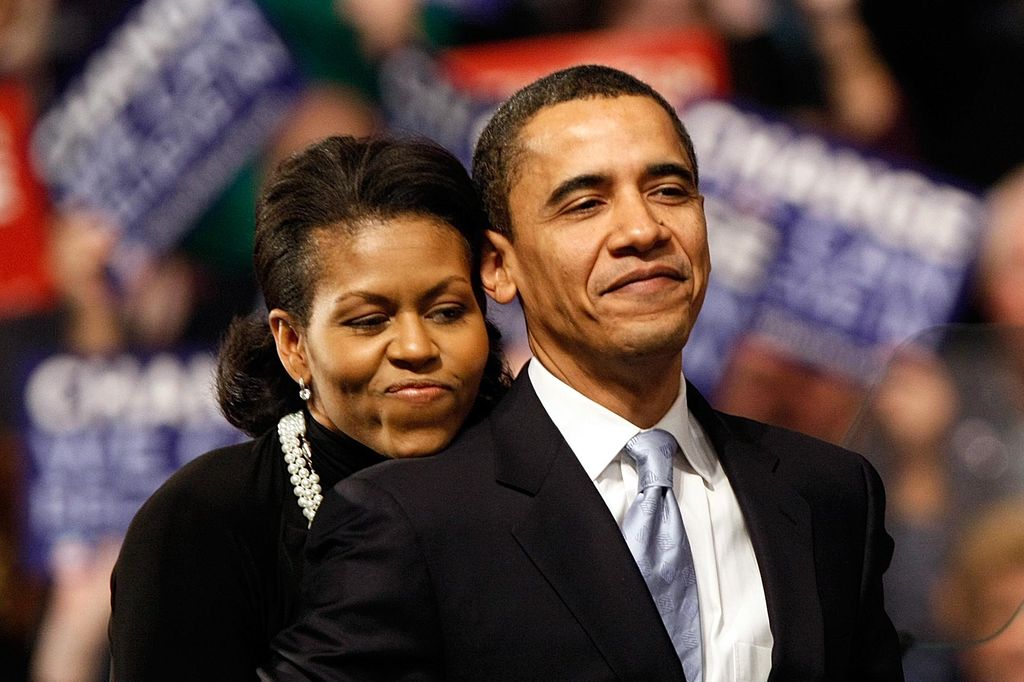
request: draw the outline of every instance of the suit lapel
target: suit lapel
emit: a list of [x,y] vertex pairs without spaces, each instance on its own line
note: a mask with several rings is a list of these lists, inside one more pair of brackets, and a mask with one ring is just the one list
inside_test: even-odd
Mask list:
[[823,620],[817,588],[813,549],[813,531],[809,509],[804,499],[793,489],[774,474],[779,463],[775,453],[767,453],[735,435],[693,387],[688,386],[688,406],[707,432],[735,493],[749,531],[762,579],[774,642],[771,680],[785,679],[787,670],[824,671]]
[[642,577],[604,501],[553,423],[546,415],[524,371],[492,417],[496,447],[496,477],[499,483],[519,490],[530,497],[526,514],[511,531],[517,542],[565,604],[619,679],[683,680],[683,671]]

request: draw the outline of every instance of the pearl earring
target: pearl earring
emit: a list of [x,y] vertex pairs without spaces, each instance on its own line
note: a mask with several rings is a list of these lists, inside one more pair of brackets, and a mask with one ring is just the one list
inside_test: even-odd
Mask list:
[[301,400],[305,402],[309,400],[311,396],[311,391],[309,387],[307,387],[303,379],[300,377],[298,381],[299,385],[299,396]]

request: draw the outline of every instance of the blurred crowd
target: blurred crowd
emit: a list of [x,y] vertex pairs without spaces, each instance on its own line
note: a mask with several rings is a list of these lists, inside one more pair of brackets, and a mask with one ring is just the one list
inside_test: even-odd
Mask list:
[[[288,47],[304,76],[301,93],[273,135],[223,189],[174,249],[150,263],[128,283],[112,281],[108,269],[119,231],[107,215],[85,208],[47,202],[41,266],[46,275],[46,297],[26,309],[13,303],[0,310],[0,362],[28,350],[61,350],[90,354],[191,344],[214,345],[229,320],[258,304],[250,270],[253,203],[261,177],[277,160],[327,134],[368,134],[384,128],[375,73],[393,51],[412,44],[433,51],[458,45],[602,29],[658,30],[673,26],[700,26],[720,38],[727,52],[733,97],[877,154],[919,167],[986,196],[988,228],[962,315],[963,322],[1024,326],[1024,135],[1019,131],[1024,70],[1024,1],[1018,0],[599,0],[254,0]],[[884,452],[880,464],[889,489],[893,533],[901,545],[889,587],[892,598],[934,603],[934,609],[906,626],[935,639],[974,640],[998,629],[1024,598],[1024,490],[999,488],[1002,473],[1024,466],[1024,336],[979,339],[967,333],[971,353],[984,352],[969,374],[979,385],[967,390],[948,358],[965,347],[951,339],[899,356],[862,415],[859,446]],[[0,372],[0,611],[0,678],[60,682],[99,680],[106,674],[107,581],[117,547],[59,557],[48,576],[28,571],[20,556],[26,463],[19,443],[11,376]],[[34,121],[52,104],[139,0],[0,0],[0,86],[17,86]],[[980,394],[1000,406],[1003,421],[988,434],[1004,447],[1007,466],[972,493],[979,517],[971,528],[952,527],[961,499],[952,493],[950,444],[966,423],[977,425]],[[917,679],[1024,680],[1024,622],[1019,618],[991,644],[921,664]],[[849,425],[830,422],[830,414],[790,415],[766,370],[760,391],[730,398],[728,409],[835,439]],[[979,514],[996,497],[1000,506]],[[920,544],[934,534],[941,542]]]

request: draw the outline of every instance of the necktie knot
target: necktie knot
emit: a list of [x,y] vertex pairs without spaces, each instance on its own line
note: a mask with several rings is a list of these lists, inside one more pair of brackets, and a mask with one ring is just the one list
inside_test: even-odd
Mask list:
[[635,461],[638,478],[638,490],[641,491],[653,486],[672,488],[672,459],[678,447],[677,441],[669,432],[659,429],[654,429],[637,434],[626,443],[625,452]]

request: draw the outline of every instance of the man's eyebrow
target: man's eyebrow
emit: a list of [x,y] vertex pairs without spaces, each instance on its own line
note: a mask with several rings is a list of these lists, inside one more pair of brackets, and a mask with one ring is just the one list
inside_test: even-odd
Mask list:
[[546,202],[546,206],[551,207],[561,202],[565,197],[574,192],[581,189],[592,189],[608,183],[608,177],[598,174],[586,174],[573,177],[563,182],[553,190]]
[[647,167],[646,174],[649,178],[662,178],[675,176],[690,184],[695,184],[695,180],[693,171],[686,167],[677,163],[669,162],[667,163],[655,164]]

